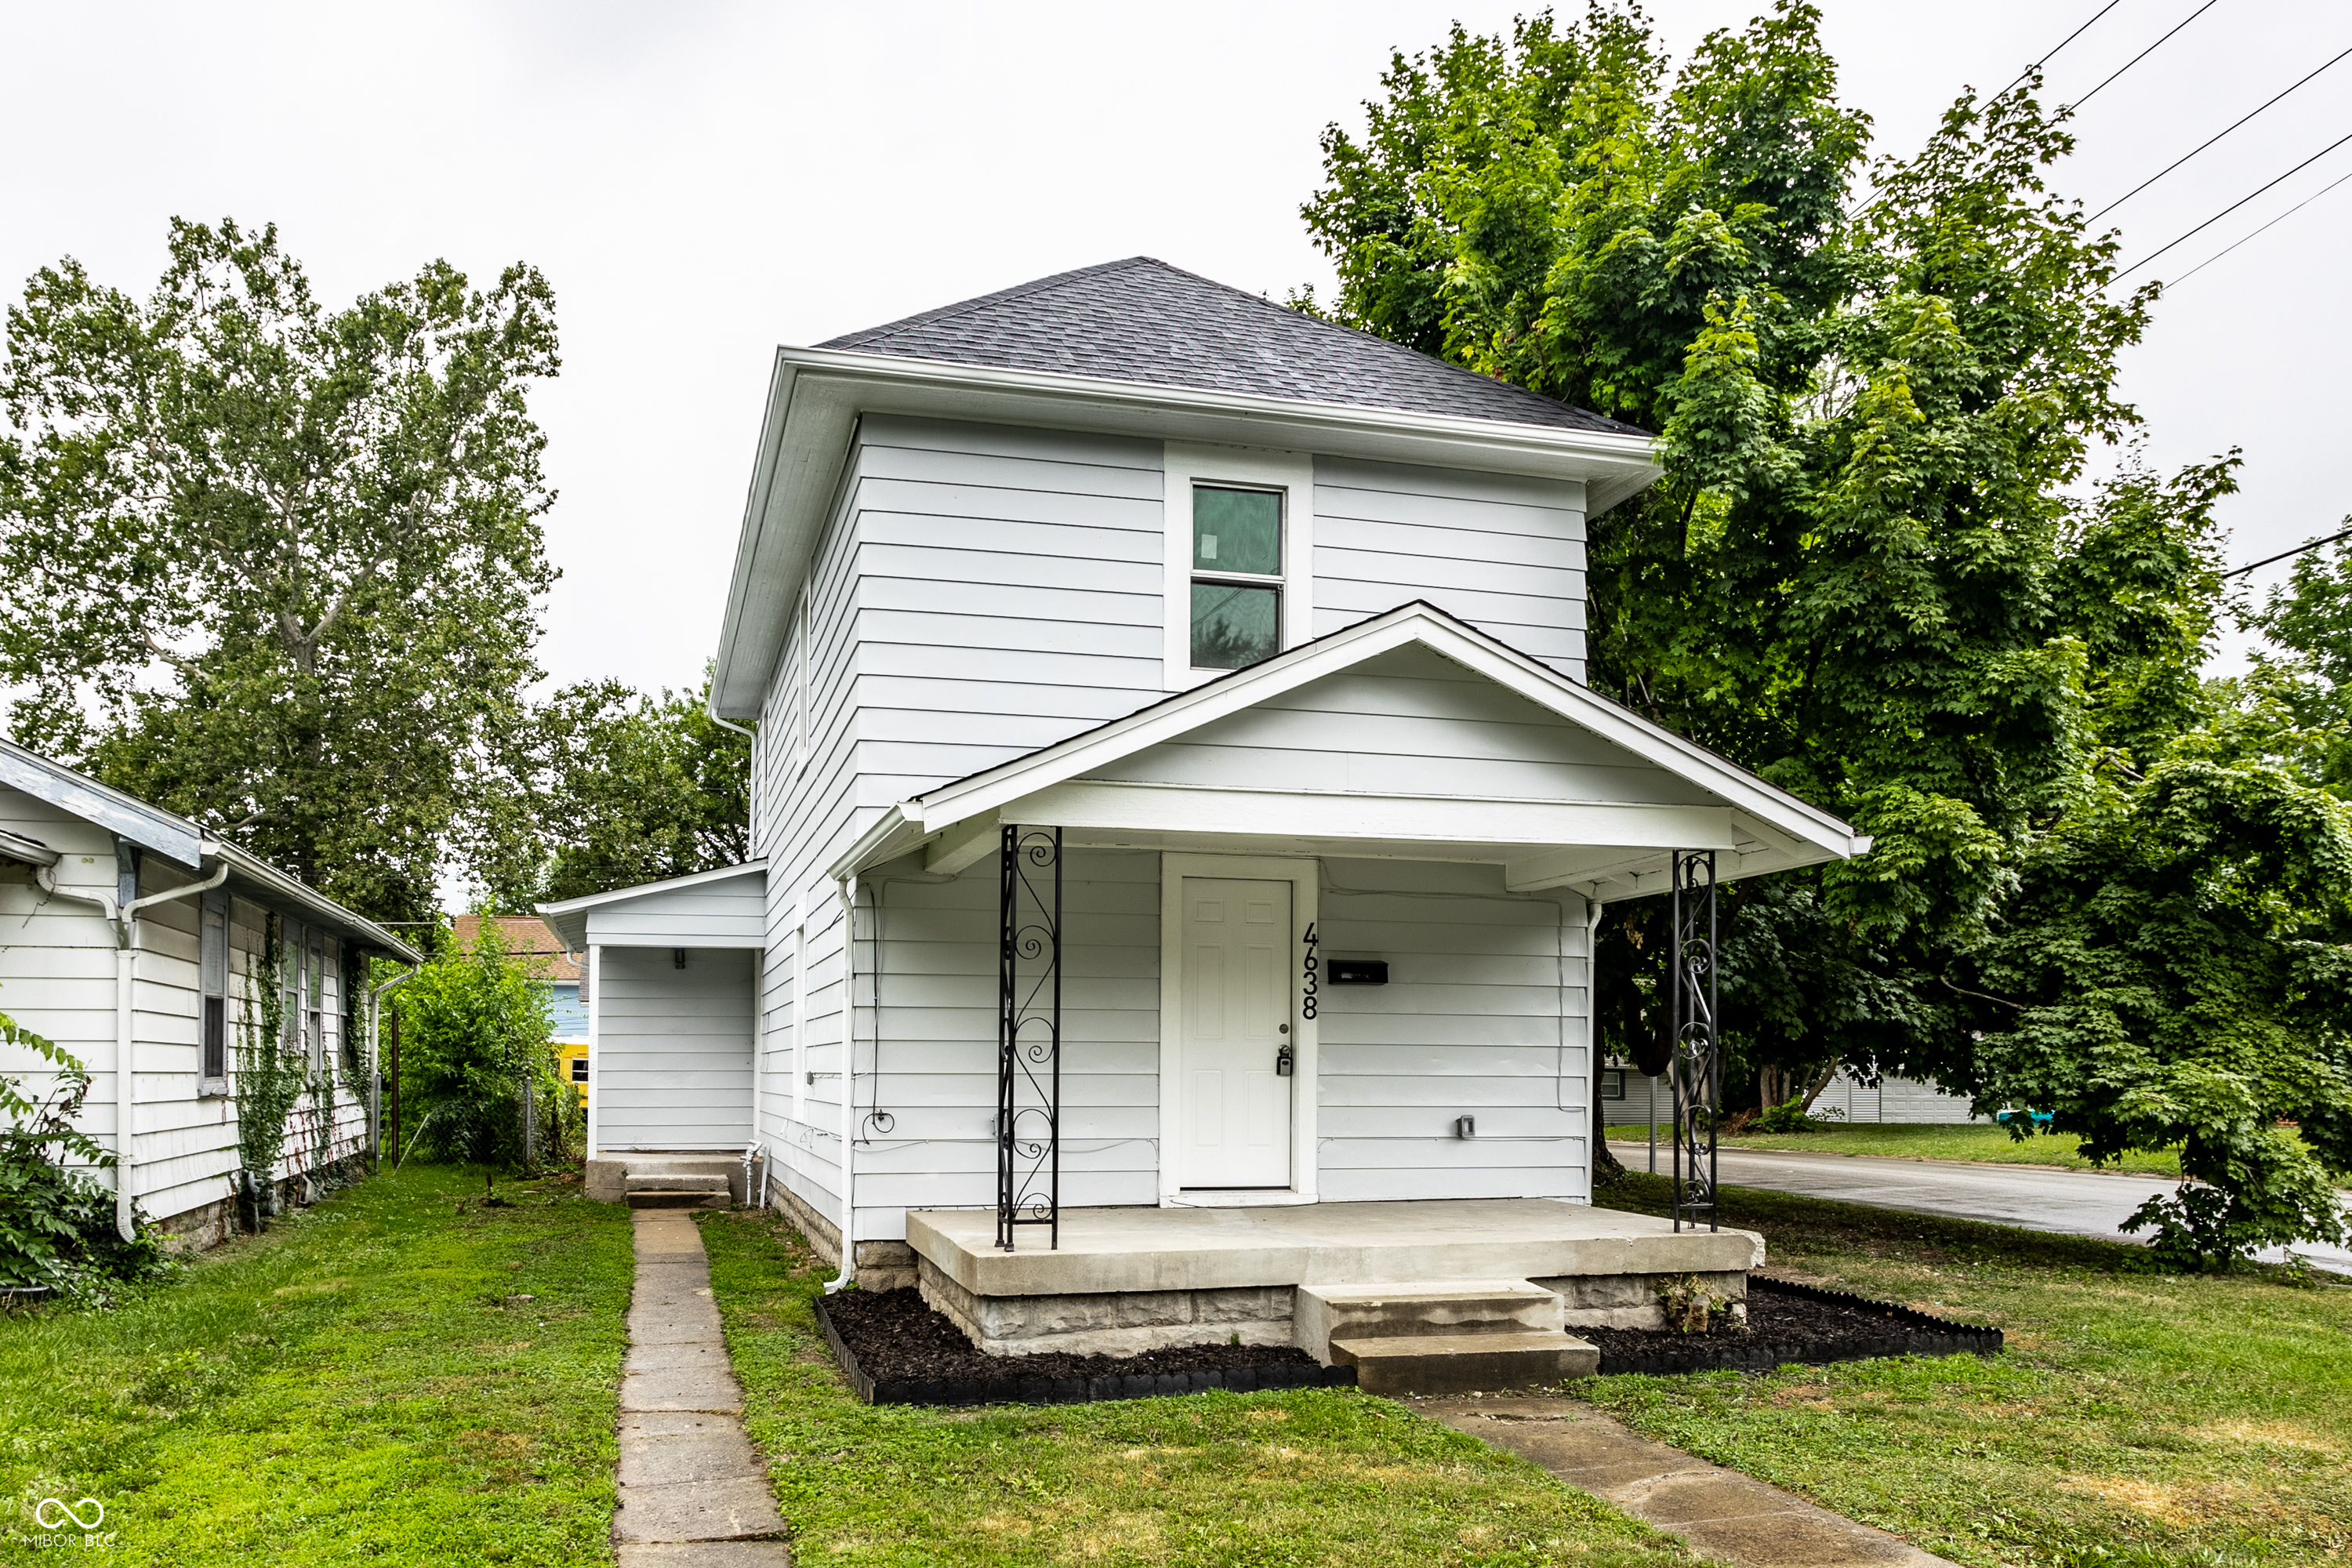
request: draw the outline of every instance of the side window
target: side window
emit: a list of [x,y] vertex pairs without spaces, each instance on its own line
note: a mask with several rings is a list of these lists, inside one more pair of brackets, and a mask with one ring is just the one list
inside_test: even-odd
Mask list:
[[313,1069],[324,1065],[327,1047],[324,973],[325,969],[325,945],[323,934],[314,930],[309,936],[305,981],[305,1016]]
[[285,1047],[291,1052],[305,1049],[303,997],[306,947],[304,930],[299,923],[287,918],[281,924],[280,966],[283,1011],[282,1036]]
[[208,894],[202,907],[200,934],[199,1094],[224,1094],[227,1092],[227,1024],[226,1003],[228,955],[227,911],[225,899],[217,902]]
[[1284,495],[1281,491],[1196,484],[1192,489],[1191,664],[1196,669],[1239,669],[1259,662],[1281,651],[1285,584]]

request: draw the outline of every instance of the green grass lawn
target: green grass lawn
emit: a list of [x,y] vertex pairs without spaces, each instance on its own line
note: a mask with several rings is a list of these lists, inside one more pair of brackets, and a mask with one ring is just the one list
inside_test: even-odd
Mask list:
[[1361,1568],[1530,1568],[1562,1563],[1604,1568],[1689,1568],[1685,1548],[1528,1465],[1385,1401],[1344,1391],[1206,1394],[1083,1405],[940,1410],[859,1405],[834,1367],[810,1303],[831,1269],[817,1263],[795,1232],[771,1214],[714,1214],[701,1222],[752,1438],[767,1458],[798,1564],[1081,1564],[1248,1568],[1326,1564]]
[[58,1563],[64,1552],[37,1544],[39,1499],[100,1500],[114,1542],[102,1560],[125,1564],[577,1564],[609,1563],[617,1377],[631,1267],[627,1210],[578,1198],[576,1183],[503,1186],[514,1206],[482,1208],[479,1173],[416,1166],[360,1185],[205,1256],[116,1310],[0,1317],[0,1562]]
[[[1722,1138],[1721,1147],[1920,1159],[2040,1165],[2082,1170],[2101,1169],[2179,1178],[2177,1152],[2131,1152],[2114,1164],[2099,1168],[2078,1153],[2079,1140],[2073,1134],[2039,1134],[2021,1140],[2013,1139],[2003,1127],[1986,1125],[1835,1124],[1795,1134],[1748,1133]],[[1612,1142],[1645,1144],[1649,1133],[1645,1124],[1611,1126],[1608,1136]],[[1671,1157],[1671,1126],[1662,1123],[1658,1129],[1661,1165]]]
[[[2139,1248],[1731,1187],[1726,1221],[1766,1235],[1772,1266],[1842,1288],[2003,1329],[2010,1349],[1999,1358],[1911,1358],[1782,1370],[1770,1374],[1591,1379],[1574,1387],[1645,1435],[1789,1488],[1967,1564],[2340,1564],[2352,1548],[2352,1288],[2296,1289],[2268,1270],[2187,1279],[2150,1272]],[[1604,1205],[1663,1213],[1666,1183],[1637,1175],[1602,1193]]]

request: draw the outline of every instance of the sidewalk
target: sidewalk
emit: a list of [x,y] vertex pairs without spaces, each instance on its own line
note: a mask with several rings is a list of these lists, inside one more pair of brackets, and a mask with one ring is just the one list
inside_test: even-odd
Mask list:
[[620,1394],[618,1486],[614,1533],[620,1568],[789,1568],[792,1560],[764,1468],[741,1427],[742,1394],[730,1369],[700,1235],[685,1210],[635,1211],[635,1285],[628,1317],[630,1346],[624,1363]]

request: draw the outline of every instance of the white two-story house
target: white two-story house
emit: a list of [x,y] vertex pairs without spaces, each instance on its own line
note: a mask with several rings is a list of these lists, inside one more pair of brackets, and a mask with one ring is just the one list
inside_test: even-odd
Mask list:
[[[1286,1334],[1287,1289],[1318,1269],[1480,1268],[1531,1279],[1578,1273],[1567,1253],[1334,1264],[1333,1225],[1588,1228],[1594,1065],[1587,998],[1589,933],[1603,902],[1663,893],[1679,863],[1694,912],[1706,883],[1846,857],[1867,847],[1845,826],[1586,687],[1586,523],[1658,476],[1650,436],[1143,258],[1066,273],[777,357],[718,652],[713,713],[756,729],[754,863],[544,910],[590,964],[592,1146],[610,1162],[692,1150],[740,1156],[751,1187],[871,1285],[912,1281],[992,1347],[991,1296],[1190,1290],[1174,1322],[1120,1316],[1056,1331],[1097,1346]],[[1601,1272],[1745,1268],[1752,1237],[1685,1234],[1723,1254],[1666,1251]],[[1296,1258],[1231,1267],[1170,1260],[1212,1237],[1290,1237]],[[1117,1226],[1147,1227],[1149,1265],[1104,1264]],[[1276,1291],[1213,1309],[1205,1294]]]

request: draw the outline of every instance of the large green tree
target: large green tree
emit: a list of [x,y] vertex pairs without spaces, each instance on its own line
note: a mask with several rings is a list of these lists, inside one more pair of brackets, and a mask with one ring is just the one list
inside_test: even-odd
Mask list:
[[501,749],[511,780],[469,847],[469,860],[488,896],[502,909],[527,910],[534,901],[564,900],[740,863],[750,858],[751,740],[709,716],[709,676],[698,690],[643,693],[615,681],[583,682],[561,689],[533,710]]
[[164,276],[145,300],[98,282],[71,259],[35,274],[7,320],[7,361],[0,383],[0,677],[23,689],[11,715],[18,738],[233,837],[360,910],[381,918],[423,919],[454,827],[478,787],[487,727],[510,714],[535,670],[536,601],[551,584],[539,520],[551,502],[527,393],[559,367],[551,290],[534,268],[512,266],[486,291],[443,261],[335,310],[321,305],[273,229],[173,222]]
[[[1745,28],[1711,35],[1675,69],[1637,10],[1596,4],[1576,23],[1523,19],[1507,40],[1454,32],[1423,56],[1394,58],[1363,131],[1326,132],[1324,184],[1303,212],[1341,281],[1332,312],[1345,321],[1660,432],[1667,477],[1591,525],[1590,673],[1594,686],[1856,824],[1877,846],[1856,862],[1739,885],[1727,896],[1726,999],[1738,1077],[1769,1094],[1832,1068],[1926,1072],[1990,1104],[2032,1099],[2103,1149],[2185,1142],[2192,1173],[2233,1185],[2273,1221],[2239,1215],[2241,1241],[2319,1226],[2308,1164],[2251,1180],[2248,1161],[2294,1158],[2264,1129],[2328,1100],[2325,1073],[2291,1083],[2281,1042],[2321,1057],[2336,1026],[2292,944],[2340,940],[2344,882],[2323,804],[2276,771],[2200,774],[2179,745],[2223,708],[2198,679],[2219,601],[2210,509],[2231,485],[2232,459],[2159,480],[2132,468],[2084,493],[2090,458],[2137,422],[2115,392],[2118,353],[2140,336],[2158,289],[2114,290],[2115,246],[2045,184],[2072,139],[2030,79],[1991,100],[1962,95],[1917,153],[1867,167],[1867,120],[1841,105],[1813,8],[1788,0]],[[2180,1040],[2125,1006],[2032,1054],[2016,1044],[2021,1009],[2075,1005],[2125,972],[2053,961],[2050,942],[2107,941],[2163,888],[2177,900],[2137,945],[2146,1005],[2217,993],[2179,942],[2226,926],[2233,994],[2277,1027],[2210,1039],[2206,1066],[2247,1086],[2235,1124],[2209,1109],[2160,1117],[2117,1112]],[[1618,907],[1602,931],[1600,1016],[1607,1042],[1630,1055],[1657,1037],[1663,931],[1650,900]],[[2305,869],[2292,912],[2232,903],[2236,878],[2292,863]],[[2099,1028],[2131,1036],[2142,1076],[2096,1070]],[[2196,848],[2179,838],[2200,808],[2237,816]]]

